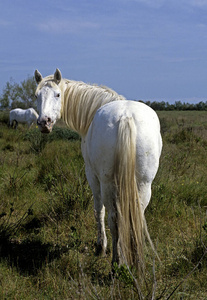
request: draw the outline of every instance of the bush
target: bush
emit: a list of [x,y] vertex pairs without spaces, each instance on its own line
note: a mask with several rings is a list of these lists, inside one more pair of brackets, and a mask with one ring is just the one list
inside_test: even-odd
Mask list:
[[24,137],[25,140],[30,142],[32,151],[36,153],[40,152],[44,149],[46,144],[51,142],[53,141],[62,140],[66,140],[71,141],[80,140],[80,136],[75,132],[70,130],[71,129],[64,128],[54,127],[52,132],[49,134],[42,134],[37,128],[27,131]]
[[6,111],[0,111],[0,123],[5,124],[7,124],[8,126],[9,122],[9,111],[5,110]]
[[49,141],[62,140],[80,140],[80,136],[75,132],[69,129],[65,128],[54,127],[53,131],[49,134],[48,139]]

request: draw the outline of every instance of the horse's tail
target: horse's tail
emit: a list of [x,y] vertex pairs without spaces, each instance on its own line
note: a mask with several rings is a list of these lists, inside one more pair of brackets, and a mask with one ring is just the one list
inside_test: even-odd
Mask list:
[[146,228],[146,224],[143,211],[141,205],[138,194],[138,189],[136,179],[136,137],[137,133],[133,117],[123,117],[120,121],[118,131],[118,136],[116,149],[114,173],[115,175],[115,183],[117,191],[117,199],[116,203],[117,207],[117,223],[119,238],[118,245],[120,253],[120,259],[122,263],[126,263],[129,265],[136,265],[139,271],[144,271],[144,261],[143,257],[144,239],[144,233]]

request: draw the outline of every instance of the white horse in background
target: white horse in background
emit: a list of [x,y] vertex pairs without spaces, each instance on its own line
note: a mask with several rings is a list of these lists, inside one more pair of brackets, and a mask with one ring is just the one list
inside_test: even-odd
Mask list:
[[85,163],[86,175],[94,197],[94,207],[98,228],[98,247],[101,253],[105,253],[107,245],[104,220],[105,214],[105,207],[108,212],[108,223],[112,236],[113,255],[112,262],[123,263],[136,266],[142,272],[144,264],[143,251],[144,233],[150,240],[144,215],[144,211],[149,203],[151,195],[151,185],[158,169],[162,145],[159,120],[155,112],[149,107],[143,103],[127,100],[109,88],[63,79],[60,72],[57,68],[55,74],[43,78],[39,72],[35,70],[35,78],[38,85],[36,90],[37,104],[39,115],[37,123],[42,133],[51,133],[54,123],[61,117],[71,129],[76,131],[82,136],[81,148]]
[[[34,122],[36,123],[38,118],[38,114],[37,113],[33,108],[25,109],[16,108],[16,109],[11,110],[10,113],[9,117],[10,121],[10,126],[12,127],[14,126],[16,130],[18,123],[27,123],[29,129]],[[15,126],[14,124],[15,122]]]

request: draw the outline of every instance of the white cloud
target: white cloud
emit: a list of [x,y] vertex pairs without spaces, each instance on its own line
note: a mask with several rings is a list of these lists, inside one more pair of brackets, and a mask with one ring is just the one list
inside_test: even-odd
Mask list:
[[96,23],[95,23],[88,21],[74,20],[76,21],[59,20],[54,19],[43,22],[37,25],[38,29],[41,31],[59,34],[72,33],[76,33],[81,32],[88,29],[95,29],[99,27],[100,26]]
[[0,27],[6,27],[12,25],[12,22],[10,22],[6,20],[0,20]]
[[197,8],[207,8],[207,0],[170,0],[171,4],[173,4],[176,8],[176,6],[178,7],[182,6],[186,8],[190,7]]
[[[161,8],[162,6],[169,7],[171,6],[179,8],[182,6],[186,7],[192,7],[192,5],[195,9],[195,7],[200,8],[207,8],[207,0],[131,0],[133,2],[141,3],[149,7],[154,8]],[[125,2],[130,0],[124,0]]]
[[165,2],[165,0],[134,0],[135,2],[142,3],[150,7],[155,8],[160,8]]
[[194,6],[204,8],[202,7],[207,7],[207,0],[191,0],[190,3]]

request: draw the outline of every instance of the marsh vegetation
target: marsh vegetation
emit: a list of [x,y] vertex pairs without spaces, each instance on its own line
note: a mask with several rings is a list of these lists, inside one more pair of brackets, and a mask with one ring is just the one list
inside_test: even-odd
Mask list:
[[126,266],[115,267],[115,274],[111,275],[111,235],[107,229],[108,241],[107,257],[96,256],[96,226],[93,210],[92,194],[87,182],[84,170],[84,163],[81,153],[79,135],[68,130],[62,123],[58,124],[51,135],[42,135],[34,125],[29,131],[21,124],[17,130],[9,129],[6,124],[6,113],[0,115],[0,256],[0,294],[2,299],[207,299],[206,283],[207,265],[207,167],[207,111],[162,111],[158,113],[161,122],[163,141],[164,145],[158,173],[153,184],[151,201],[146,211],[146,217],[149,231],[162,263],[157,260],[146,243],[146,278],[142,281],[136,277],[133,268],[129,270]]

